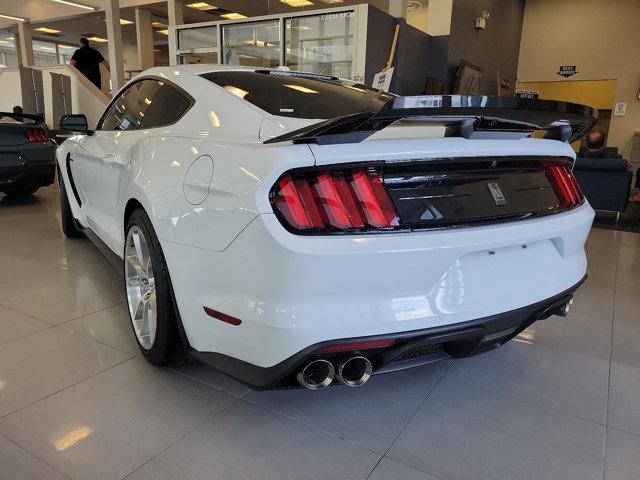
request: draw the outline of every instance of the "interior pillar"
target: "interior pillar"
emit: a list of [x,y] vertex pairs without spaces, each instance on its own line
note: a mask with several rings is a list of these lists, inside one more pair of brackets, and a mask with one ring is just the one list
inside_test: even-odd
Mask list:
[[111,75],[111,86],[114,93],[124,84],[124,63],[122,53],[123,49],[121,28],[120,23],[120,9],[118,0],[105,0],[105,8],[108,45],[108,61],[110,65]]
[[184,23],[184,17],[183,13],[184,9],[184,3],[180,0],[167,0],[168,14],[168,21],[170,26],[180,25]]
[[19,52],[19,65],[24,66],[34,66],[34,56],[30,22],[18,22]]
[[136,31],[137,45],[137,53],[139,69],[144,70],[154,66],[153,37],[153,32],[151,10],[143,8],[136,8],[135,11]]
[[406,0],[389,0],[389,14],[394,17],[399,18],[406,18],[407,11],[406,6]]

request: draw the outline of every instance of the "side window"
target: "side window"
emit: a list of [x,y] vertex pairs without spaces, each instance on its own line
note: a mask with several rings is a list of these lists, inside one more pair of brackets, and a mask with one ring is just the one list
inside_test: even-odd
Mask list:
[[182,117],[191,106],[191,99],[174,87],[165,82],[160,88],[152,102],[148,106],[143,119],[141,128],[154,128],[173,124]]
[[139,128],[148,108],[162,85],[158,80],[149,79],[137,82],[125,90],[112,104],[110,108],[103,118],[100,128],[102,130],[134,130]]

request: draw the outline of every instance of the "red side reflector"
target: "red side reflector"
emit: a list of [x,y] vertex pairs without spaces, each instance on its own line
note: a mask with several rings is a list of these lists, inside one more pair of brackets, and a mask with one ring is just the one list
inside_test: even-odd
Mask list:
[[325,353],[329,353],[346,351],[359,350],[378,348],[389,346],[395,343],[395,339],[386,339],[384,340],[380,340],[368,342],[355,343],[330,345],[319,350],[320,352]]
[[239,319],[231,316],[204,306],[203,308],[206,314],[211,317],[226,323],[236,326],[240,325],[243,322]]

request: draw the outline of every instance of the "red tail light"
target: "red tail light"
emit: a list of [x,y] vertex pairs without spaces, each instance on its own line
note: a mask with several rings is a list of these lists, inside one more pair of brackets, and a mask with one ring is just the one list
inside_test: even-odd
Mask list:
[[399,219],[382,181],[380,172],[375,168],[358,168],[352,169],[310,171],[298,174],[288,174],[280,179],[272,194],[273,203],[276,211],[285,225],[296,231],[313,233],[313,232],[385,230],[399,229]]
[[44,142],[48,141],[48,139],[45,133],[42,129],[31,128],[31,129],[26,130],[25,135],[30,142]]
[[546,166],[549,177],[563,208],[572,208],[582,203],[584,198],[579,185],[573,174],[568,166],[564,164],[556,164],[548,163]]

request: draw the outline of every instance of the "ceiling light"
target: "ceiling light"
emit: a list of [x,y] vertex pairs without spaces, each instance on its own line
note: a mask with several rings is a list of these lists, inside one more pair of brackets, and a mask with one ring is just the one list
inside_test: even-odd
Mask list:
[[13,42],[11,42],[4,40],[0,40],[0,45],[14,46]]
[[220,15],[223,18],[230,20],[236,20],[243,19],[247,18],[247,16],[234,12],[229,13]]
[[90,41],[93,41],[99,43],[103,43],[108,42],[108,40],[104,38],[97,36],[91,36],[86,38]]
[[34,30],[36,31],[49,34],[54,34],[61,33],[61,31],[59,30],[49,28],[45,27],[39,27]]
[[313,2],[312,2],[308,0],[280,0],[280,2],[289,6],[294,7],[303,7],[313,5]]
[[185,6],[192,8],[205,11],[210,10],[218,9],[218,7],[213,5],[211,5],[205,2],[197,2],[195,3],[188,4]]
[[77,49],[77,47],[76,46],[72,46],[68,45],[58,44],[59,49]]
[[29,19],[18,17],[2,14],[0,14],[0,18],[4,18],[6,19],[18,21],[23,22],[25,22]]
[[298,85],[292,84],[285,84],[284,86],[291,89],[299,91],[303,93],[317,94],[319,92],[318,91],[310,89],[306,87]]
[[158,30],[158,33],[160,33],[164,35],[169,35],[169,31],[168,29],[164,29],[162,30]]
[[329,4],[333,4],[344,3],[344,0],[320,0],[323,1],[325,3]]
[[122,19],[121,17],[120,21],[120,25],[129,25],[134,24],[134,22],[126,19]]
[[57,3],[68,5],[70,6],[84,9],[94,11],[95,9],[94,7],[65,0],[51,0]]
[[161,22],[155,21],[151,23],[154,28],[165,29],[167,28],[167,24]]
[[12,36],[8,36],[10,37],[6,37],[4,40],[14,41],[16,39]]

